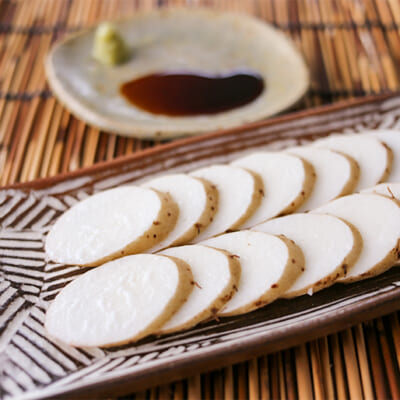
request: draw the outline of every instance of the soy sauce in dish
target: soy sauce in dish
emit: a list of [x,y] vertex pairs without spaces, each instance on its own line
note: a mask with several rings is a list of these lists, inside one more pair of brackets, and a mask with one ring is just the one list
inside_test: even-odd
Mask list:
[[224,75],[210,75],[188,72],[182,72],[154,73],[123,83],[120,88],[121,95],[129,102],[139,108],[150,113],[171,116],[192,116],[206,114],[215,114],[245,105],[253,101],[263,92],[265,85],[263,78],[259,74],[248,71],[237,71]]

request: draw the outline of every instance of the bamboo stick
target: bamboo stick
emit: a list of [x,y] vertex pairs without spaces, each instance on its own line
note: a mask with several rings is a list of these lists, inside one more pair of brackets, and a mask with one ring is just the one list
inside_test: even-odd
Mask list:
[[270,400],[271,396],[270,395],[270,382],[269,375],[268,360],[268,356],[264,356],[260,358],[260,388],[261,390],[260,395],[260,399],[263,400]]
[[248,396],[248,383],[246,378],[247,376],[247,364],[248,363],[245,362],[237,364],[237,378],[235,384],[236,386],[237,384],[237,397],[241,399],[246,399]]
[[377,398],[389,398],[389,391],[387,386],[385,373],[383,368],[382,355],[379,346],[375,329],[373,322],[367,321],[369,322],[364,323],[365,331],[365,336],[367,344],[369,351],[369,356],[372,375],[374,386],[375,394]]
[[388,339],[386,334],[382,318],[378,318],[376,321],[382,357],[383,359],[387,377],[388,379],[388,384],[390,391],[390,397],[394,399],[400,399],[400,376],[399,372],[396,368],[396,364],[394,362],[394,355],[391,351],[389,347]]
[[109,160],[113,159],[114,157],[114,153],[115,153],[117,137],[114,135],[110,135],[109,137],[108,135],[107,152],[106,159]]
[[96,162],[98,162],[106,160],[107,145],[108,135],[102,132],[101,131],[99,135],[99,139],[98,146],[96,156]]
[[331,346],[333,357],[333,361],[335,381],[335,385],[336,397],[339,399],[343,399],[348,398],[347,381],[345,378],[344,363],[343,364],[341,344],[339,340],[339,334],[335,334],[330,337],[331,341]]
[[173,396],[173,388],[171,384],[166,384],[158,387],[158,399],[161,400],[171,400]]
[[320,353],[319,349],[318,342],[314,341],[310,343],[310,352],[311,358],[312,374],[313,380],[314,398],[317,400],[322,400],[326,399],[326,395],[324,387],[323,375],[323,371],[320,358]]
[[216,399],[222,399],[224,398],[224,394],[223,377],[222,370],[217,370],[212,373],[213,393],[213,398]]
[[398,314],[394,313],[390,315],[390,323],[392,332],[392,336],[394,344],[397,363],[398,368],[400,368],[400,326],[398,318]]
[[36,98],[32,100],[30,108],[28,109],[26,117],[23,120],[24,124],[21,130],[21,135],[18,142],[14,142],[15,147],[11,149],[10,160],[12,164],[10,168],[9,178],[8,182],[17,182],[19,175],[21,171],[23,159],[25,152],[26,146],[30,136],[32,127],[40,102],[40,98]]
[[323,376],[325,395],[327,400],[335,398],[334,386],[332,376],[332,370],[331,372],[332,366],[329,353],[329,346],[328,339],[326,336],[318,340],[320,350],[321,362]]
[[223,369],[224,383],[224,399],[228,400],[229,399],[233,399],[234,397],[234,392],[233,375],[233,371],[232,366],[228,366]]
[[207,400],[211,400],[212,398],[212,378],[210,373],[206,373],[201,375],[201,395],[202,399]]
[[158,395],[159,389],[158,387],[154,387],[150,389],[149,398],[149,400],[156,400],[158,399]]
[[249,394],[248,399],[253,400],[251,399],[257,400],[260,398],[259,387],[259,379],[258,366],[258,362],[257,358],[252,358],[248,363],[249,367],[248,368],[248,378]]
[[50,120],[50,125],[48,128],[48,132],[46,145],[43,157],[41,164],[39,176],[44,177],[49,175],[50,165],[55,144],[61,125],[61,121],[62,113],[63,109],[61,105],[54,100],[55,105],[54,112],[53,111],[51,122]]
[[42,106],[39,108],[39,112],[36,116],[36,120],[38,120],[32,127],[32,134],[26,150],[26,154],[21,167],[21,174],[20,178],[21,182],[36,178],[40,166],[40,162],[43,154],[48,128],[54,107],[54,101],[45,103],[41,101]]
[[275,353],[270,356],[270,370],[271,374],[270,376],[271,394],[270,394],[272,399],[277,399],[281,397],[280,394],[279,370],[278,356],[277,353]]
[[200,375],[195,375],[189,378],[188,379],[188,400],[196,400],[200,398],[201,398],[201,379]]
[[96,152],[98,144],[99,138],[99,130],[95,128],[90,128],[86,136],[86,140],[85,141],[83,159],[82,166],[85,167],[94,164],[95,160]]
[[398,0],[388,0],[388,3],[390,7],[392,14],[393,17],[395,21],[395,23],[399,25],[400,23],[400,2],[399,4]]
[[55,139],[56,139],[54,147],[53,155],[49,167],[49,174],[51,177],[63,169],[62,164],[62,160],[64,152],[65,143],[66,139],[72,137],[71,132],[67,131],[69,126],[70,119],[70,115],[67,111],[63,110],[61,117],[61,122],[56,132],[57,132]]
[[305,345],[300,345],[295,348],[296,364],[297,389],[300,399],[309,399],[313,398],[313,393],[311,377],[309,367],[309,362],[306,347]]
[[354,343],[351,329],[347,329],[341,333],[343,350],[344,357],[346,370],[348,378],[348,388],[351,399],[359,399],[363,398],[363,392],[360,377],[359,367],[355,351]]
[[287,399],[286,383],[282,358],[282,352],[278,352],[280,353],[277,353],[278,364],[279,380],[279,386],[280,398]]
[[174,384],[174,392],[173,399],[176,400],[184,400],[185,398],[184,388],[183,381],[179,381]]
[[284,372],[286,388],[286,396],[288,400],[293,400],[297,399],[297,390],[295,374],[293,362],[293,351],[290,349],[283,352],[284,368]]
[[65,161],[66,170],[72,171],[78,169],[82,165],[81,160],[81,154],[83,146],[82,146],[84,142],[83,138],[84,138],[85,131],[87,127],[85,123],[74,119],[74,125],[76,128],[75,140],[74,141],[69,158],[70,159]]
[[357,356],[359,361],[360,372],[363,390],[365,400],[371,399],[370,400],[374,399],[374,395],[370,372],[369,367],[367,353],[365,345],[364,334],[363,330],[362,325],[359,324],[354,328],[355,332],[355,339],[357,352]]

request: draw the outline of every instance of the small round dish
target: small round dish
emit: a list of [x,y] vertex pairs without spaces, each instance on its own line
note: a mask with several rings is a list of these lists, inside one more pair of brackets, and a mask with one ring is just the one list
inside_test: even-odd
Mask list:
[[[91,125],[126,136],[145,138],[170,138],[178,136],[198,134],[213,130],[230,128],[270,116],[290,107],[303,96],[309,85],[308,70],[300,54],[284,34],[264,22],[242,14],[221,12],[205,9],[166,9],[135,14],[132,18],[113,22],[130,49],[131,57],[124,63],[114,66],[105,66],[96,61],[92,56],[95,28],[71,36],[54,47],[46,59],[46,75],[51,88],[60,101],[75,115]],[[129,103],[120,93],[120,86],[127,81],[154,73],[173,71],[196,71],[215,76],[227,74],[239,70],[250,70],[260,75],[265,83],[265,89],[255,100],[243,106],[219,113],[173,117],[147,112]]]

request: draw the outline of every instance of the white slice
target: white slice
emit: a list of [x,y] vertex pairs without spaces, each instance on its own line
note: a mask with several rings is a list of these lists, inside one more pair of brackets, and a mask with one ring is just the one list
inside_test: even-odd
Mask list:
[[389,148],[376,138],[365,135],[355,134],[350,134],[346,135],[334,135],[318,140],[313,143],[314,146],[325,148],[341,152],[353,158],[360,165],[360,178],[355,190],[361,190],[377,184],[384,181],[389,174],[391,169],[392,159],[392,153]]
[[143,184],[144,187],[152,188],[165,193],[169,193],[178,205],[179,209],[179,215],[175,226],[165,239],[149,250],[149,252],[154,252],[173,245],[178,245],[189,242],[211,222],[216,212],[218,205],[218,192],[209,183],[184,174],[175,174],[158,177]]
[[393,266],[398,257],[399,250],[400,228],[400,208],[397,202],[387,197],[375,194],[353,194],[335,200],[313,211],[314,212],[331,214],[339,217],[351,223],[361,234],[363,241],[363,248],[358,259],[345,278],[340,281],[354,281],[370,277],[383,272]]
[[360,169],[357,163],[349,157],[331,150],[322,148],[318,148],[310,146],[287,148],[288,153],[298,155],[313,165],[316,175],[316,180],[311,194],[306,200],[296,211],[301,212],[307,211],[322,205],[338,197],[352,193],[358,182]]
[[352,266],[359,255],[362,247],[362,240],[355,230],[339,218],[328,215],[308,214],[295,214],[270,220],[253,228],[255,230],[275,234],[281,234],[294,241],[303,251],[305,263],[305,270],[290,288],[286,292],[283,297],[292,297],[317,291],[333,284],[337,278],[345,275],[348,268]]
[[362,133],[374,137],[387,145],[391,150],[393,154],[393,158],[392,167],[391,171],[389,175],[385,180],[388,182],[400,182],[400,131],[385,129],[378,129],[380,130],[368,131]]
[[195,284],[194,288],[187,300],[183,305],[162,327],[160,333],[168,333],[189,328],[206,319],[215,316],[221,308],[233,295],[236,290],[239,283],[241,267],[239,261],[229,253],[209,247],[197,245],[187,245],[189,246],[175,247],[164,250],[161,254],[178,258],[183,260],[190,266]]
[[[400,183],[383,183],[364,190],[360,193],[373,193],[383,195],[400,202]],[[400,265],[400,260],[396,260],[395,265]]]
[[238,257],[241,265],[241,276],[237,292],[220,312],[221,317],[241,314],[263,306],[275,300],[292,285],[304,266],[304,260],[300,249],[293,243],[286,239],[261,232],[254,232],[245,230],[226,234],[206,240],[202,244],[225,250]]
[[313,167],[307,162],[296,156],[278,152],[262,152],[249,155],[234,161],[232,165],[245,168],[258,174],[262,179],[264,186],[264,196],[259,207],[249,219],[245,222],[244,227],[250,227],[269,219],[282,214],[292,212],[301,205],[311,192],[315,179],[315,175]]
[[235,229],[242,225],[251,215],[256,210],[260,203],[263,195],[263,185],[261,179],[254,174],[241,168],[224,165],[215,165],[192,172],[191,175],[205,179],[215,185],[218,191],[218,201],[219,199],[218,211],[210,225],[198,236],[195,238],[195,242]]
[[180,260],[175,260],[159,255],[134,255],[118,259],[105,264],[84,274],[62,289],[50,306],[46,314],[45,327],[51,336],[73,346],[96,346],[105,347],[135,341],[158,330],[184,302],[189,295],[193,287],[191,274],[187,264]]
[[48,234],[45,247],[47,255],[54,261],[61,263],[93,266],[117,257],[143,251],[153,246],[165,237],[174,226],[179,212],[177,205],[168,194],[159,193],[154,190],[132,186],[124,186],[101,192],[89,197],[73,206],[58,219]]
[[391,198],[400,201],[400,182],[396,182],[398,183],[382,183],[380,184],[364,190],[360,193],[371,193],[380,194]]

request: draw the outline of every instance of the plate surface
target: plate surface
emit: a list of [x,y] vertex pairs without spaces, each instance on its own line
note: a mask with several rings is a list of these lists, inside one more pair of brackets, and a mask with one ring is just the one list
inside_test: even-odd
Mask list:
[[[46,72],[49,83],[57,97],[78,117],[99,128],[128,136],[143,137],[169,137],[195,134],[228,128],[261,119],[279,112],[295,103],[307,90],[309,82],[308,70],[300,54],[290,40],[281,32],[260,20],[241,14],[208,10],[171,9],[134,14],[132,18],[114,22],[133,53],[127,62],[112,67],[101,65],[92,58],[91,54],[93,46],[95,27],[66,39],[52,50],[47,59]],[[223,75],[242,70],[249,70],[260,74],[266,83],[266,89],[252,102],[244,106],[216,114],[179,117],[171,117],[148,113],[127,102],[119,93],[121,83],[155,72],[194,72],[210,75]]]
[[16,185],[0,190],[0,355],[1,389],[7,398],[38,398],[75,395],[96,397],[121,393],[183,377],[202,370],[213,369],[269,351],[274,351],[333,332],[362,320],[393,311],[400,307],[400,269],[395,268],[378,277],[349,285],[337,285],[310,296],[304,296],[291,300],[280,300],[260,310],[241,316],[212,321],[185,332],[158,338],[148,338],[137,344],[105,350],[96,348],[86,349],[75,349],[47,338],[43,329],[44,314],[51,301],[62,287],[85,270],[48,262],[43,251],[43,242],[49,227],[65,209],[94,192],[122,184],[138,181],[150,175],[174,171],[185,171],[218,162],[225,162],[246,152],[262,148],[277,150],[295,144],[309,141],[332,132],[348,132],[379,127],[392,128],[400,127],[400,96],[370,98],[288,115],[242,128],[188,139],[149,149],[137,154],[57,177]]

